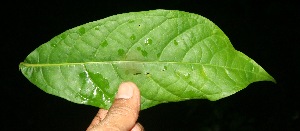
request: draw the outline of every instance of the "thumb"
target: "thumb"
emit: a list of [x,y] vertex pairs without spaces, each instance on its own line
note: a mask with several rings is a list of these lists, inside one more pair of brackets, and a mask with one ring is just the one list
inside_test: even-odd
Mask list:
[[116,95],[115,100],[113,104],[109,110],[107,116],[103,119],[102,123],[105,128],[112,130],[116,130],[127,131],[132,129],[136,124],[136,123],[140,109],[140,94],[139,90],[135,84],[131,82],[125,82],[120,85],[120,86]]

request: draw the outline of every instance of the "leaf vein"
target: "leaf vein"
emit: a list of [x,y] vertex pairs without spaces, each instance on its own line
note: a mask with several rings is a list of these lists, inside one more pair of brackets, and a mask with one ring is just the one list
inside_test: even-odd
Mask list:
[[[188,52],[192,50],[190,49],[194,49],[192,48],[199,44],[201,44],[204,40],[208,39],[214,35],[210,35],[202,39],[196,43],[191,46],[186,52],[184,56],[181,61],[183,61],[188,53],[190,53]],[[202,56],[202,51],[201,53]],[[202,50],[202,48],[200,49]],[[202,58],[202,57],[201,56],[201,58]]]
[[[149,77],[150,79],[154,81],[157,85],[161,87],[160,89],[163,89],[171,94],[176,97],[181,98],[182,98],[182,97],[176,94],[174,94],[171,90],[170,92],[167,88],[170,86],[164,87],[158,82],[160,81],[157,81],[151,77]],[[173,83],[175,83],[180,80],[178,78],[177,81]]]
[[[92,56],[96,56],[97,52],[98,53],[101,46],[101,43],[105,41],[113,32],[123,25],[127,23],[128,22],[125,22],[117,26],[104,37],[102,42],[99,42],[99,45],[96,49],[96,50]],[[104,26],[106,23],[103,24],[103,25]],[[117,20],[116,22],[118,22]],[[105,26],[105,28],[106,28],[106,27]]]
[[159,56],[158,55],[158,60],[162,59],[161,58],[161,56],[165,50],[167,46],[171,44],[170,42],[181,36],[183,34],[192,29],[198,25],[201,25],[201,23],[197,23],[199,24],[196,24],[186,29],[179,33],[178,32],[177,30],[177,35],[171,39],[167,42],[166,41],[167,44],[163,47],[161,52]]
[[127,54],[125,56],[129,55],[128,54],[132,49],[138,42],[138,41],[139,41],[143,38],[148,34],[164,23],[168,20],[170,19],[166,19],[160,23],[157,24],[159,25],[157,25],[146,33],[144,34],[142,34],[144,35],[140,37],[137,41],[137,42],[136,42],[129,48],[125,54]]

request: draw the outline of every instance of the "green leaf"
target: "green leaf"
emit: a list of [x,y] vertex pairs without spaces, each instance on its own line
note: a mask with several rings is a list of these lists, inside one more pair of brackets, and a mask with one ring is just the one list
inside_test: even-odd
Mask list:
[[137,84],[141,92],[141,109],[145,109],[156,105],[162,103],[181,101],[191,99],[208,99],[214,101],[231,95],[241,90],[251,83],[258,81],[275,81],[264,69],[251,59],[242,53],[234,49],[228,38],[213,22],[199,15],[175,10],[150,10],[152,11],[134,12],[121,14],[85,24],[66,31],[42,45],[28,55],[24,62],[20,63],[19,67],[23,74],[34,84],[47,93],[55,95],[76,103],[85,104],[107,109],[111,106],[120,83],[126,81],[131,81]]

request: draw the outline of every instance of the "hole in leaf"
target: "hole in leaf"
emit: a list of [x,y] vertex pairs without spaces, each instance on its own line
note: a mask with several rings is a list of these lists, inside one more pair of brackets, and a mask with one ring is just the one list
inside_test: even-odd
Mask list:
[[133,75],[140,75],[142,73],[136,72],[138,73],[134,73]]

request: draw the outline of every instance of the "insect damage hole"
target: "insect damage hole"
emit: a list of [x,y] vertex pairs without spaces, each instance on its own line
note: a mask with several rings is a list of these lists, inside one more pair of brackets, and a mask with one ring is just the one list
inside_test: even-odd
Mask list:
[[[141,75],[143,73],[137,72],[132,75]],[[151,74],[148,72],[147,71],[144,75],[148,76],[149,75]]]
[[138,72],[136,73],[132,74],[134,75],[140,75],[142,73]]

